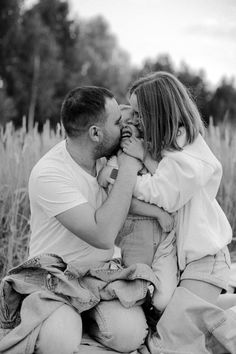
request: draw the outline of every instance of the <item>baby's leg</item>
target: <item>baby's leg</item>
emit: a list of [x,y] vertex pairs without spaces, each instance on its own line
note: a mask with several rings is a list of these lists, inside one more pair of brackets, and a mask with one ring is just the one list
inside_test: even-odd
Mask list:
[[118,246],[121,248],[121,252],[123,264],[127,267],[133,264],[139,263],[143,263],[151,266],[154,254],[154,241],[155,243],[154,237],[157,220],[147,217],[137,216],[133,215],[129,215],[123,227],[118,236],[117,241]]
[[155,290],[153,295],[152,302],[153,305],[157,310],[162,311],[165,309],[171,298],[178,284],[179,277],[178,276],[177,256],[176,251],[175,232],[173,229],[168,235],[163,232],[161,237],[161,241],[157,249],[153,260],[152,267],[158,281],[159,285]]

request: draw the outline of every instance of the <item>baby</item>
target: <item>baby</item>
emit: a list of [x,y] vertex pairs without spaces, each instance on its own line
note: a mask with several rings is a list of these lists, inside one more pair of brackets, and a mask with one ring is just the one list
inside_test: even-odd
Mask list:
[[[131,106],[123,104],[119,106],[122,114],[122,124],[123,124],[121,140],[121,148],[123,142],[133,136],[137,138],[142,138],[142,132],[140,128],[140,124],[138,120],[135,120]],[[117,156],[114,155],[108,160],[106,165],[100,172],[98,176],[98,181],[101,186],[109,191],[114,183],[117,175],[118,167]],[[169,232],[173,229],[174,223],[174,218],[168,213],[161,208],[157,208],[158,213],[156,216],[161,227],[164,232]],[[142,170],[139,171],[139,174],[144,174],[148,172],[153,173],[147,169],[151,166],[145,166],[145,160]],[[119,154],[122,150],[117,153]]]
[[[143,203],[143,210],[142,215],[132,215],[132,209],[125,223],[116,240],[116,245],[120,247],[123,264],[127,267],[136,263],[143,263],[150,266],[159,280],[159,287],[154,293],[152,299],[152,305],[159,311],[163,311],[170,299],[178,283],[178,274],[176,253],[174,225],[174,217],[161,208],[151,206],[151,204]],[[121,140],[121,147],[125,140],[133,136],[137,138],[142,138],[142,130],[140,129],[139,122],[134,118],[132,108],[127,105],[120,105],[123,126]],[[107,189],[109,193],[116,179],[118,168],[117,156],[112,156],[107,162],[106,166],[101,170],[98,177],[98,181],[101,186]],[[138,173],[143,174],[148,172],[153,173],[155,161],[154,160],[150,171],[150,159],[147,166],[145,166],[145,159],[143,169]]]

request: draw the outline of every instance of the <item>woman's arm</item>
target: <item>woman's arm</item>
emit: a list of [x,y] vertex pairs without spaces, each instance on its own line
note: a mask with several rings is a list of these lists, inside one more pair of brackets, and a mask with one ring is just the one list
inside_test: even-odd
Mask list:
[[152,158],[149,152],[148,152],[143,161],[143,163],[146,168],[151,174],[152,175],[154,175],[158,167],[158,162]]
[[201,188],[203,169],[201,161],[180,152],[178,154],[179,160],[177,160],[177,156],[175,156],[175,161],[173,158],[165,157],[162,158],[154,175],[148,174],[137,177],[137,180],[133,195],[140,200],[156,205],[171,213],[177,211],[185,205],[199,190]]

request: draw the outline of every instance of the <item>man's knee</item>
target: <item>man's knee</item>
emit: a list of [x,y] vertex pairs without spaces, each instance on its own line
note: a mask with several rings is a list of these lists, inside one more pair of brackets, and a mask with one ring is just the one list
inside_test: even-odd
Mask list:
[[48,319],[46,319],[42,325],[36,345],[36,349],[35,353],[40,354],[69,354],[77,352],[81,341],[82,331],[82,323],[80,315],[72,308],[67,305],[63,305],[55,311]]
[[90,327],[90,333],[94,338],[105,346],[121,352],[127,352],[135,350],[144,342],[148,332],[148,328],[143,310],[140,306],[135,306],[131,308],[124,308],[117,299],[112,301],[103,301],[90,311],[89,317],[91,322]]

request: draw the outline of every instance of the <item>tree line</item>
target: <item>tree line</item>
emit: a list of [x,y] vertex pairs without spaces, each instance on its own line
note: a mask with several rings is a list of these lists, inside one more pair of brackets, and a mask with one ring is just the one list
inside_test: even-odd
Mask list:
[[13,121],[16,127],[21,126],[24,115],[30,130],[37,121],[40,130],[46,120],[50,120],[51,126],[55,127],[59,120],[61,103],[67,92],[74,87],[82,85],[94,85],[107,87],[113,92],[120,103],[127,101],[126,94],[128,87],[133,80],[150,71],[165,70],[174,73],[190,90],[206,123],[210,122],[209,117],[213,117],[215,125],[224,120],[236,123],[236,90],[232,80],[223,79],[217,89],[210,89],[203,71],[195,72],[186,64],[182,64],[177,71],[168,54],[163,54],[154,59],[146,59],[141,68],[134,67],[130,61],[129,54],[119,46],[116,37],[112,34],[106,21],[100,16],[87,20],[79,18],[71,19],[69,5],[66,0],[39,0],[32,8],[26,9],[23,0],[1,0],[0,15],[0,125],[4,125],[8,121]]

